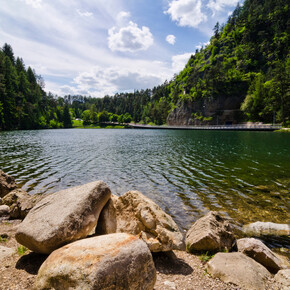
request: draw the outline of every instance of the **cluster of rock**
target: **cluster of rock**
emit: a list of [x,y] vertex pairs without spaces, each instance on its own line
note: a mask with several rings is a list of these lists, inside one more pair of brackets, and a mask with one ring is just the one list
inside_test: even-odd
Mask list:
[[[156,279],[156,272],[151,252],[178,250],[186,250],[191,253],[204,252],[217,253],[206,265],[208,273],[226,282],[230,282],[248,289],[265,289],[266,281],[275,274],[275,279],[280,282],[281,288],[289,286],[290,269],[283,270],[280,261],[271,250],[264,245],[260,240],[251,238],[236,239],[230,221],[216,212],[210,212],[205,216],[196,221],[186,234],[185,240],[173,219],[156,204],[138,191],[130,191],[119,197],[112,195],[108,186],[102,181],[97,181],[57,192],[43,197],[30,197],[25,191],[16,188],[15,181],[0,171],[0,192],[2,196],[0,211],[0,215],[24,219],[19,226],[15,236],[18,242],[36,253],[48,254],[49,256],[40,268],[37,276],[35,288],[40,289],[153,289]],[[289,231],[284,232],[289,235]]]
[[[15,236],[18,242],[36,253],[50,254],[39,270],[35,287],[39,289],[61,288],[94,289],[153,289],[156,279],[156,271],[151,252],[168,251],[175,249],[184,250],[184,238],[173,219],[152,201],[137,191],[129,191],[121,197],[113,196],[108,186],[102,181],[97,181],[75,187],[45,196],[25,213],[25,217],[19,226]],[[14,189],[2,199],[10,210],[10,214],[16,207],[24,209],[23,203],[19,206],[21,198],[20,194],[13,198],[16,193],[23,192],[18,189]]]
[[[278,257],[264,244],[259,239],[253,238],[243,238],[236,240],[232,227],[229,221],[216,212],[209,212],[207,215],[196,221],[186,234],[186,248],[188,252],[193,252],[206,251],[212,253],[218,252],[206,265],[207,270],[213,277],[218,278],[227,283],[232,283],[247,289],[266,289],[267,281],[275,274],[275,278],[283,287],[290,287],[290,269],[283,269],[282,264]],[[290,234],[290,229],[282,234]]]

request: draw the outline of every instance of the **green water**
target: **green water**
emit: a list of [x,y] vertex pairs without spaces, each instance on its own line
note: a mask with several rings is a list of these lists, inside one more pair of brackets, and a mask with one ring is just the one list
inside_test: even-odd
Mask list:
[[16,131],[0,133],[0,169],[16,177],[18,183],[31,194],[53,192],[92,181],[102,179],[110,186],[112,193],[120,195],[129,190],[139,190],[157,203],[177,221],[178,225],[185,229],[194,221],[209,210],[223,211],[238,222],[245,223],[259,220],[283,223],[289,222],[290,149],[290,134],[267,132],[186,131],[156,130],[134,130],[73,129],[67,130]]

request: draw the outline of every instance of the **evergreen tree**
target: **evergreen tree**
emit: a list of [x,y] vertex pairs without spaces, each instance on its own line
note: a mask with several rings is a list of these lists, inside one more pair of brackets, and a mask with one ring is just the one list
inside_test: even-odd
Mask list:
[[71,117],[69,111],[69,107],[67,103],[64,107],[63,116],[63,124],[64,128],[72,128],[72,122]]

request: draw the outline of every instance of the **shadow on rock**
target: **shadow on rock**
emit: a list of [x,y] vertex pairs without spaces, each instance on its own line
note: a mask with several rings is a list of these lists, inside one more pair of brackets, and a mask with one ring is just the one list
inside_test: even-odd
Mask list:
[[169,252],[163,252],[153,253],[152,252],[155,265],[157,271],[164,274],[171,274],[190,275],[193,271],[192,267],[190,266],[185,262],[181,259],[180,259],[174,254],[175,253],[171,251]]
[[37,275],[39,269],[48,256],[46,255],[34,253],[33,252],[23,256],[17,261],[16,266],[17,269],[21,269],[33,275]]

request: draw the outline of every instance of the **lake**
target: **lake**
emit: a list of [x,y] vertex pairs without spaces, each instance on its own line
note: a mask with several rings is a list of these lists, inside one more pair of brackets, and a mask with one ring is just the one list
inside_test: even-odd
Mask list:
[[289,221],[290,149],[290,134],[284,133],[261,132],[194,131],[123,129],[62,129],[56,130],[22,131],[0,132],[0,168],[15,177],[18,183],[31,194],[56,192],[63,189],[97,180],[104,180],[110,187],[113,194],[120,195],[130,190],[138,190],[159,204],[167,213],[171,214],[180,227],[186,229],[199,217],[203,215],[209,210],[217,210],[225,212],[232,218],[241,223],[253,222],[258,220],[285,223]]

